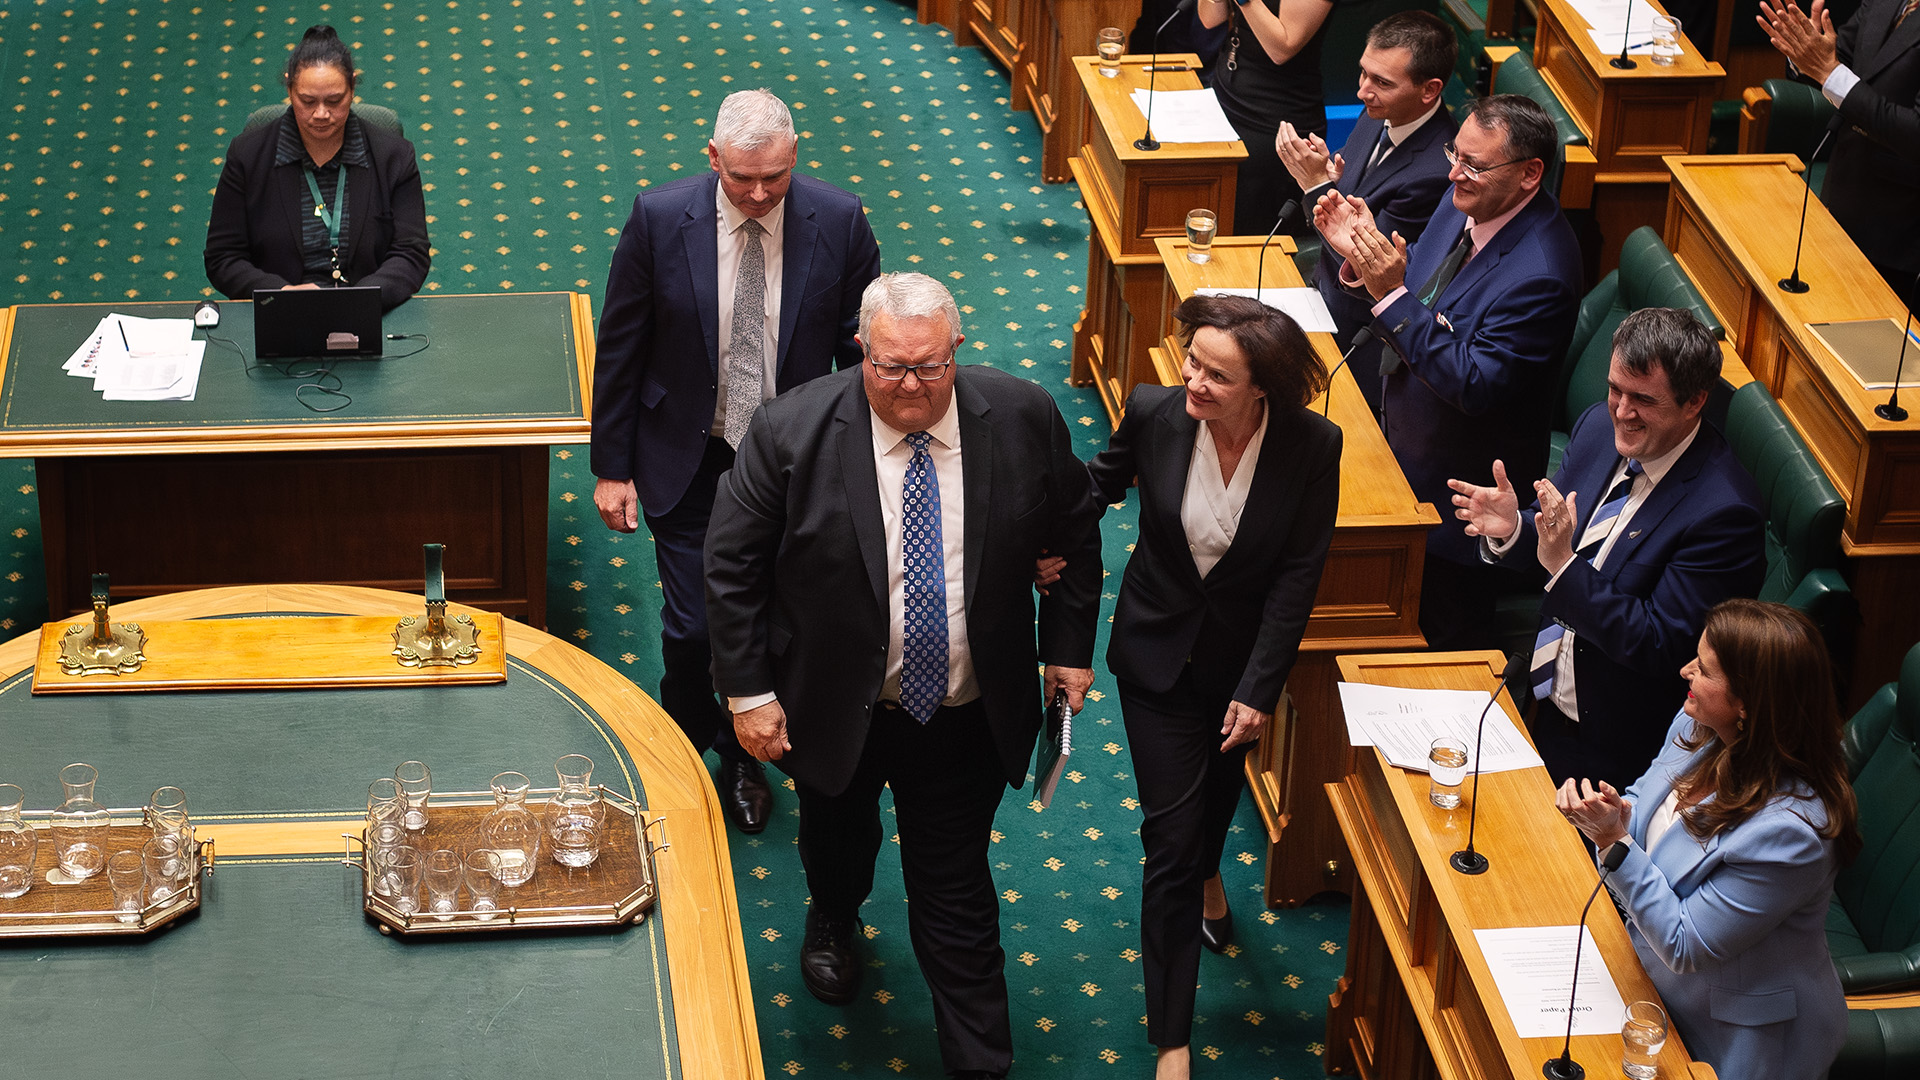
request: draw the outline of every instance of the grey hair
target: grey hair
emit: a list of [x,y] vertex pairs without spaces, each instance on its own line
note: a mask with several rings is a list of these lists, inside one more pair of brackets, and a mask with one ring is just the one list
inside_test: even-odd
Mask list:
[[794,122],[787,105],[769,90],[763,88],[735,92],[725,98],[717,114],[712,140],[715,146],[753,152],[770,144],[796,141]]
[[961,335],[959,313],[956,303],[947,288],[934,278],[915,272],[883,274],[871,282],[863,292],[859,317],[859,332],[862,343],[870,343],[870,326],[874,314],[882,312],[897,320],[941,316],[948,322],[950,339],[956,344]]

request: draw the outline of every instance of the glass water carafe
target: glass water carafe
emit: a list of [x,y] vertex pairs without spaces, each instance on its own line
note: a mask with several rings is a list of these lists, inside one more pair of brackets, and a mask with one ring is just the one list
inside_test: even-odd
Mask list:
[[59,870],[73,880],[84,880],[102,872],[106,861],[105,838],[109,823],[109,811],[93,799],[98,770],[86,763],[74,763],[63,768],[59,775],[65,798],[52,815],[52,833]]
[[496,877],[502,886],[515,887],[525,884],[535,873],[541,842],[542,822],[524,805],[531,783],[523,773],[505,772],[495,776],[491,784],[496,806],[482,822],[482,836],[486,847],[494,851],[498,859]]
[[591,784],[593,763],[583,755],[568,755],[559,759],[555,766],[560,786],[558,791],[549,801],[543,816],[549,846],[555,860],[566,867],[583,867],[592,864],[598,856],[606,812],[606,805],[600,794]]
[[22,815],[24,792],[18,785],[0,784],[0,899],[11,899],[25,894],[32,886],[39,832],[25,822]]

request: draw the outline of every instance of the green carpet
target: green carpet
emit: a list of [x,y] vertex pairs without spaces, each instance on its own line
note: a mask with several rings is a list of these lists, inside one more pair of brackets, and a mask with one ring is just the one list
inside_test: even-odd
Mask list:
[[[437,5],[234,3],[211,0],[18,0],[0,7],[0,82],[10,93],[0,120],[0,253],[8,303],[194,298],[208,293],[199,255],[224,145],[250,110],[275,99],[286,48],[306,25],[325,17],[356,47],[363,100],[396,107],[420,153],[436,253],[429,291],[587,290],[600,311],[607,261],[636,189],[703,169],[707,125],[725,92],[765,84],[790,101],[802,132],[802,168],[865,197],[888,270],[920,269],[949,283],[962,307],[970,360],[1022,374],[1052,391],[1090,456],[1109,434],[1097,399],[1066,385],[1071,336],[1085,281],[1087,224],[1072,187],[1041,184],[1039,136],[1030,116],[1009,111],[1007,80],[979,50],[954,48],[944,30],[917,25],[906,3],[457,0]],[[1052,809],[1037,813],[1012,792],[999,813],[995,860],[1019,1076],[1150,1076],[1138,962],[1139,814],[1114,683],[1104,670],[1082,724],[1089,737]],[[857,1003],[832,1009],[807,996],[794,965],[806,908],[789,793],[766,834],[733,843],[733,859],[768,1075],[940,1076],[927,993],[908,946],[898,860],[883,857],[875,897],[864,910],[870,966]],[[1264,846],[1252,808],[1244,803],[1225,866],[1240,939],[1231,956],[1202,957],[1196,1073],[1295,1080],[1320,1075],[1326,999],[1344,965],[1345,902],[1267,913],[1258,905]],[[658,676],[658,606],[650,541],[608,533],[592,510],[585,447],[555,448],[549,565],[550,628],[653,690]],[[22,633],[46,617],[41,546],[30,461],[0,461],[0,630]],[[1120,507],[1105,520],[1106,564],[1116,575],[1132,543],[1133,508]],[[205,378],[240,377],[210,364]]]

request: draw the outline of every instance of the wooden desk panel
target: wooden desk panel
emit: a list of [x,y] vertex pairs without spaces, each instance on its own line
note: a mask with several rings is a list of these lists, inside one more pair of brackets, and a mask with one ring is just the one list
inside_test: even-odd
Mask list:
[[1107,26],[1129,30],[1139,14],[1139,4],[1120,0],[1026,0],[1021,57],[1012,74],[1016,89],[1011,100],[1014,108],[1031,108],[1043,136],[1042,179],[1051,184],[1073,179],[1067,161],[1081,148],[1084,95],[1071,58],[1093,52],[1097,31]]

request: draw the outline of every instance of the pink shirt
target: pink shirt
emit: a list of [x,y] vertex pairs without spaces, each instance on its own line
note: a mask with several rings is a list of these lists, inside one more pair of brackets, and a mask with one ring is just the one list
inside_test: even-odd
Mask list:
[[[1499,216],[1484,223],[1478,223],[1471,217],[1467,217],[1467,226],[1473,240],[1473,251],[1468,261],[1486,248],[1503,228],[1539,194],[1537,190]],[[1377,318],[1408,289],[1403,284],[1377,302],[1371,310]],[[1357,277],[1352,277],[1348,264],[1343,261],[1340,271],[1340,278],[1343,284],[1357,286],[1361,284]]]

